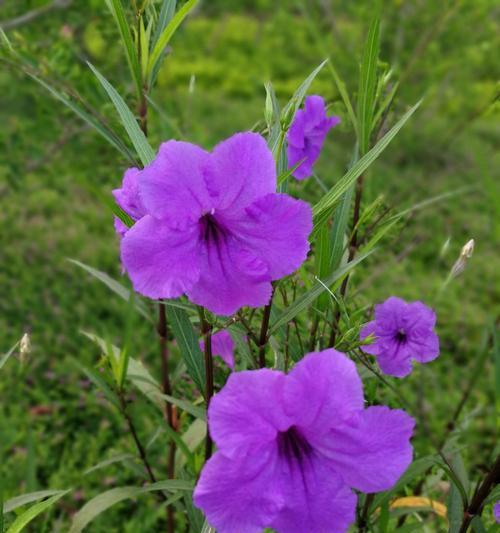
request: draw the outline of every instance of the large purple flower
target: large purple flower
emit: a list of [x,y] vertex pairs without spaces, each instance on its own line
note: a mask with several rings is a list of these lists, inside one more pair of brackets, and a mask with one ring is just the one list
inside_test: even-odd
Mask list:
[[[221,330],[212,335],[211,340],[212,356],[219,356],[229,367],[233,371],[235,363],[234,356],[234,342],[229,332],[225,330]],[[205,345],[204,340],[201,340],[199,345],[201,350],[203,351]]]
[[319,156],[328,131],[341,122],[338,116],[327,117],[326,112],[325,103],[322,97],[317,95],[312,95],[305,99],[304,109],[297,111],[293,122],[288,132],[287,139],[287,150],[288,164],[290,169],[302,160],[305,159],[293,173],[294,177],[300,180],[304,179],[312,175],[312,168]]
[[403,411],[380,406],[364,408],[362,385],[354,363],[343,354],[331,349],[306,355],[288,375],[268,369],[233,373],[224,388],[211,401],[208,414],[209,429],[219,449],[205,466],[194,492],[194,503],[205,512],[208,522],[220,533],[260,533],[264,527],[274,528],[278,533],[340,533],[346,531],[355,516],[356,498],[352,488],[370,493],[391,488],[412,461],[412,450],[410,441],[415,421]]
[[421,363],[428,363],[439,356],[439,339],[434,330],[436,319],[434,311],[419,301],[408,303],[398,297],[390,297],[383,303],[375,306],[375,320],[366,324],[359,334],[362,341],[372,334],[376,340],[371,344],[362,346],[362,350],[375,356],[382,371],[387,374],[398,377],[403,377],[411,373],[413,359]]
[[272,289],[271,282],[293,272],[305,260],[309,248],[308,236],[312,228],[312,211],[306,203],[276,192],[276,171],[272,154],[261,135],[248,132],[235,135],[216,146],[211,154],[195,145],[184,142],[170,141],[162,144],[155,160],[142,171],[139,186],[140,197],[147,212],[126,234],[121,243],[122,262],[138,292],[152,298],[174,298],[186,293],[191,300],[215,313],[228,315],[245,305],[256,307],[264,305],[269,301]]
[[[136,168],[129,168],[124,175],[121,188],[116,189],[112,191],[115,201],[122,210],[131,217],[134,222],[142,218],[146,213],[146,211],[139,194],[139,182],[141,171]],[[123,237],[128,230],[128,228],[119,218],[115,217],[114,223],[116,232]]]

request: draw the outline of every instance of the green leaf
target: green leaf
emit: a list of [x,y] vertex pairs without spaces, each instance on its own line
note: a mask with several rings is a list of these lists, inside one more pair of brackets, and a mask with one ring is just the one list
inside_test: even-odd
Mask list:
[[368,150],[373,121],[377,83],[377,64],[379,52],[380,40],[380,22],[378,18],[375,18],[370,27],[364,49],[360,73],[359,89],[358,94],[358,110],[357,114],[358,122],[359,146],[361,155],[364,155]]
[[404,114],[402,118],[391,129],[375,146],[349,169],[346,173],[322,198],[313,208],[314,222],[314,227],[313,234],[317,234],[322,224],[326,223],[329,217],[331,209],[341,197],[365,170],[375,161],[397,134],[413,114],[422,102],[418,102]]
[[471,524],[472,530],[476,533],[487,533],[481,518],[480,516],[476,516],[472,519]]
[[84,471],[83,474],[85,476],[108,466],[114,464],[128,460],[133,460],[137,458],[133,455],[128,453],[123,453],[125,454],[120,454],[100,462],[92,467]]
[[13,345],[6,353],[1,356],[0,357],[0,369],[4,368],[3,367],[19,345],[21,341],[19,341]]
[[140,159],[144,166],[150,163],[155,158],[155,153],[144,134],[140,128],[134,115],[116,90],[100,73],[91,63],[87,63],[107,93],[114,105],[119,115],[123,125],[126,130],[128,135],[138,154]]
[[122,0],[105,0],[107,6],[114,18],[116,23],[125,49],[125,53],[132,77],[136,86],[137,95],[142,96],[141,71],[136,47],[134,43],[121,1]]
[[[182,436],[183,441],[188,450],[192,453],[204,442],[207,431],[207,424],[203,420],[195,419]],[[175,460],[175,471],[179,472],[186,462],[186,456],[179,450],[177,450]]]
[[97,388],[101,390],[110,403],[118,409],[120,408],[120,402],[118,398],[108,385],[98,373],[92,369],[84,366],[76,359],[72,359],[73,364],[75,364]]
[[185,362],[188,373],[201,393],[204,394],[205,380],[205,369],[203,356],[199,347],[198,337],[195,332],[186,312],[165,302],[167,318],[177,342],[181,355]]
[[303,294],[293,303],[281,313],[277,319],[272,323],[269,329],[270,335],[281,326],[292,320],[295,316],[305,309],[324,291],[336,282],[339,282],[371,253],[359,255],[355,260],[336,270],[327,278],[316,283],[310,290]]
[[177,0],[163,0],[155,31],[153,38],[153,45],[156,43],[166,27],[173,17],[174,16],[177,2]]
[[[141,488],[132,486],[115,488],[100,494],[89,501],[74,515],[72,525],[68,533],[79,533],[91,522],[102,513],[114,505],[122,501],[133,498],[154,491],[188,491],[192,490],[193,486],[192,482],[181,480],[168,480],[158,482]],[[179,498],[179,494],[175,494],[164,503],[165,506]]]
[[63,491],[59,491],[59,493],[52,496],[46,500],[38,503],[34,505],[19,515],[11,525],[7,531],[7,533],[18,533],[22,531],[24,527],[37,517],[39,515],[48,509],[73,489]]
[[[131,290],[128,289],[105,273],[87,265],[86,264],[74,259],[68,258],[68,261],[84,270],[97,279],[105,285],[124,300],[128,302],[133,294]],[[151,317],[143,301],[142,301],[137,298],[134,299],[134,306],[141,315],[151,321]]]
[[305,160],[307,158],[303,158],[305,159],[302,159],[292,167],[280,174],[277,180],[277,185],[278,187],[284,183],[293,173]]
[[3,505],[3,513],[5,514],[30,503],[43,499],[57,495],[60,495],[67,492],[63,490],[45,490],[43,491],[38,491],[25,494],[18,496],[6,501]]
[[157,70],[162,58],[165,48],[176,31],[185,18],[196,5],[199,0],[188,0],[174,16],[163,30],[155,43],[149,59],[148,68],[148,77],[150,80],[150,86],[154,75]]
[[160,397],[169,402],[173,404],[195,417],[201,420],[206,421],[206,413],[204,409],[193,404],[187,401],[178,399],[172,396],[164,394],[160,394]]

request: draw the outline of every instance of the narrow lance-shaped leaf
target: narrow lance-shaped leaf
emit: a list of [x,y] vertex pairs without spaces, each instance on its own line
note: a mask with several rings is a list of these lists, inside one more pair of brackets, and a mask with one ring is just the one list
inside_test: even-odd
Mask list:
[[33,520],[39,515],[50,508],[53,505],[71,490],[67,490],[59,493],[42,502],[37,503],[19,515],[9,528],[6,533],[19,533]]
[[205,370],[203,356],[200,350],[197,336],[186,312],[181,309],[171,306],[165,301],[167,318],[177,341],[181,355],[185,361],[188,372],[200,392],[204,393],[205,375]]
[[377,76],[376,72],[379,52],[380,30],[380,23],[377,17],[372,23],[370,27],[364,49],[360,72],[360,78],[358,96],[358,109],[357,116],[358,120],[359,146],[361,155],[364,155],[368,150],[374,112],[376,90],[377,86],[376,80]]
[[119,115],[123,125],[144,166],[148,164],[154,159],[155,153],[149,144],[144,134],[140,128],[134,115],[130,110],[123,99],[116,90],[99,72],[92,64],[88,63],[89,66],[94,73],[113,103]]
[[105,0],[107,6],[114,18],[118,28],[125,49],[125,53],[132,77],[136,86],[136,90],[139,98],[142,93],[141,72],[137,50],[131,34],[129,25],[127,21],[121,0]]
[[166,27],[173,17],[174,16],[177,3],[177,0],[163,0],[155,31],[153,38],[153,45],[156,43]]
[[379,156],[385,149],[416,110],[419,106],[421,102],[419,102],[409,109],[405,114],[381,140],[366,154],[349,169],[346,173],[322,198],[313,208],[314,222],[313,236],[317,233],[322,224],[326,223],[330,215],[330,210],[347,190],[357,179]]

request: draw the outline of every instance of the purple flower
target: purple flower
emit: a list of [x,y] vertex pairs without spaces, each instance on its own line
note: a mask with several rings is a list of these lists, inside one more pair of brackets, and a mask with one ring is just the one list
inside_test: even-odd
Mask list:
[[288,375],[268,369],[232,373],[223,389],[211,401],[208,414],[209,429],[219,449],[205,466],[194,492],[194,503],[205,512],[208,522],[220,533],[257,533],[267,526],[280,533],[340,533],[346,531],[355,516],[356,496],[352,489],[371,493],[391,488],[412,461],[412,449],[410,441],[415,421],[403,411],[380,406],[365,408],[361,380],[353,362],[343,354],[331,349],[322,352],[307,354]]
[[495,521],[498,523],[500,523],[500,500],[494,504],[494,506],[493,510]]
[[137,292],[152,298],[174,298],[186,293],[191,301],[217,314],[230,315],[243,306],[259,307],[268,303],[272,289],[271,281],[292,273],[303,263],[309,249],[308,236],[312,228],[311,208],[304,202],[276,192],[276,173],[273,155],[260,135],[248,132],[237,134],[222,142],[210,153],[191,143],[171,141],[162,144],[156,157],[142,172],[138,187],[146,213],[126,234],[121,243],[121,260]]
[[439,356],[439,339],[434,330],[436,316],[433,310],[419,301],[408,303],[398,297],[390,297],[383,303],[375,306],[375,320],[365,325],[360,332],[361,341],[365,339],[370,335],[374,335],[375,341],[371,344],[362,346],[362,351],[376,356],[379,366],[384,373],[398,377],[403,377],[411,373],[413,359],[421,363],[428,363]]
[[287,153],[289,169],[305,158],[305,160],[293,173],[294,177],[301,180],[311,176],[313,166],[320,154],[324,141],[329,130],[340,123],[340,118],[336,116],[327,117],[324,99],[320,96],[315,95],[305,98],[304,109],[297,111],[293,122],[288,132],[287,139],[288,146]]
[[[211,336],[212,356],[220,356],[232,371],[234,368],[234,342],[230,334],[225,330],[221,330]],[[204,351],[204,341],[200,340],[200,349]]]
[[[136,168],[129,168],[124,175],[121,188],[113,190],[112,192],[118,206],[134,220],[134,222],[142,218],[147,213],[139,195],[139,178],[141,174],[140,170]],[[119,218],[115,217],[114,225],[117,232],[122,238],[129,229]]]

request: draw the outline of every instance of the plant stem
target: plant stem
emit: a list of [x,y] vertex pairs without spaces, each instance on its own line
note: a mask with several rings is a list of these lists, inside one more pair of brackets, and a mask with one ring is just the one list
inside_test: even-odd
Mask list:
[[471,502],[465,511],[463,521],[459,533],[466,533],[473,518],[481,513],[484,503],[492,488],[500,482],[500,455],[498,455],[493,466],[480,485],[475,494]]
[[266,306],[265,305],[263,318],[261,326],[259,341],[259,351],[258,356],[259,364],[260,368],[264,368],[266,363],[265,358],[266,347],[268,338],[268,331],[271,311],[273,300],[274,292],[274,288],[269,302]]
[[358,527],[359,533],[363,533],[367,531],[368,519],[368,515],[369,509],[374,498],[374,494],[366,494],[365,500],[362,511],[359,517],[358,522]]
[[[145,449],[140,440],[137,433],[135,426],[131,417],[127,410],[127,406],[125,398],[123,391],[119,390],[118,394],[120,402],[121,412],[127,423],[129,431],[132,436],[142,462],[148,475],[149,479],[151,483],[155,483],[157,481],[155,476],[149,463]],[[166,500],[165,496],[162,492],[158,492],[158,493],[162,500]]]
[[[203,309],[200,308],[200,315],[202,330],[204,341],[205,376],[205,398],[207,407],[207,411],[214,392],[213,364],[212,349],[212,327],[205,318]],[[209,459],[212,453],[213,445],[208,428],[207,426],[207,431],[205,445],[205,460]]]

